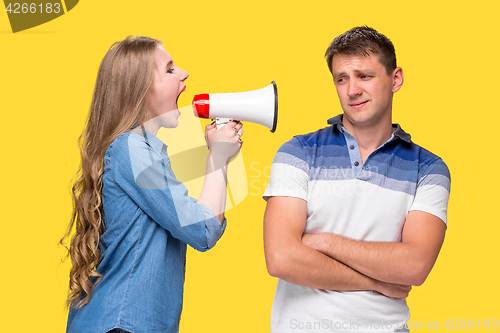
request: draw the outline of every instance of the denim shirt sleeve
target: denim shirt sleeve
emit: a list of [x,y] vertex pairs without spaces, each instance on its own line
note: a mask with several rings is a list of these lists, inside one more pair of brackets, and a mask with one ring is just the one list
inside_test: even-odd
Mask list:
[[225,230],[226,220],[221,223],[207,206],[197,204],[196,199],[189,197],[186,187],[176,179],[171,168],[168,156],[164,156],[151,147],[144,138],[133,132],[129,132],[118,137],[108,148],[111,164],[111,170],[114,180],[123,190],[151,219],[170,232],[172,236],[188,244],[199,251],[205,251],[214,246]]

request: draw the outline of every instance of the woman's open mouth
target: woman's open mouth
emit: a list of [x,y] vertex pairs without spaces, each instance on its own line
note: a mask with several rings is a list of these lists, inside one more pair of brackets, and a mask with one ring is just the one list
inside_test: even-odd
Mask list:
[[[177,103],[179,98],[182,92],[184,92],[186,88],[186,85],[184,85],[184,86],[179,93],[176,100],[176,105]],[[178,109],[178,106],[177,107]]]

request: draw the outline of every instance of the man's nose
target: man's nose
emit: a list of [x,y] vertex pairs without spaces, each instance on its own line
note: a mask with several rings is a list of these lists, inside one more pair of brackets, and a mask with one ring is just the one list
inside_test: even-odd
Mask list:
[[362,94],[362,90],[358,84],[356,80],[349,80],[349,84],[348,88],[347,93],[349,97],[354,97],[358,96]]

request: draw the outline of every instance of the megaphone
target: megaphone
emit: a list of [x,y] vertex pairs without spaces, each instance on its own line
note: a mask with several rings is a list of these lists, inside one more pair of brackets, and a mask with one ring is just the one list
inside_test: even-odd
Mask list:
[[241,121],[248,121],[266,126],[274,133],[277,125],[278,103],[277,88],[276,84],[273,80],[270,85],[260,89],[246,92],[228,93],[221,93],[199,94],[194,96],[193,103],[193,110],[196,117],[210,119],[216,119],[217,129],[223,126],[228,122],[234,119]]

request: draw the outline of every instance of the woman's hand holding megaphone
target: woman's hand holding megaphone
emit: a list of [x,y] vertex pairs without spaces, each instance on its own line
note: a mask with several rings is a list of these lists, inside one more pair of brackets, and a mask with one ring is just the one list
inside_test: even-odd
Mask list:
[[243,125],[240,121],[228,121],[226,125],[218,129],[216,125],[214,124],[207,125],[205,129],[205,139],[212,156],[213,166],[215,170],[227,165],[231,159],[238,153],[243,143],[241,137],[244,131],[242,127]]

